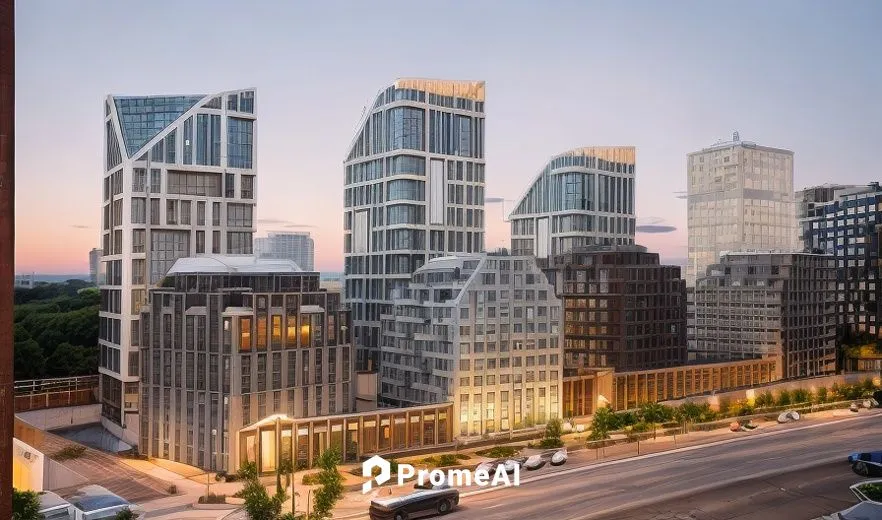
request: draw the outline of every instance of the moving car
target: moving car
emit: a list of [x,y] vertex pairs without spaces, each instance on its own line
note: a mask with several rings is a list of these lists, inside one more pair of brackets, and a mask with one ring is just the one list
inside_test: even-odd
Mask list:
[[849,460],[852,464],[852,470],[857,474],[866,477],[882,477],[882,451],[855,453],[849,455]]
[[459,504],[459,491],[444,483],[440,485],[427,484],[416,484],[412,493],[403,496],[381,499],[377,498],[372,500],[369,510],[369,516],[371,520],[405,520],[437,514],[442,515],[451,511]]
[[849,454],[848,459],[849,464],[853,464],[855,462],[859,460],[869,461],[878,463],[882,463],[882,451],[874,451],[870,452],[854,452]]

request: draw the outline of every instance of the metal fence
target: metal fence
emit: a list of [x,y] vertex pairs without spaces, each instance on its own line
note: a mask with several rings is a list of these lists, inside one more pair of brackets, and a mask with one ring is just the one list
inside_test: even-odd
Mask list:
[[96,404],[98,403],[98,388],[99,384],[98,375],[86,376],[16,381],[14,386],[15,408],[16,413],[50,408]]

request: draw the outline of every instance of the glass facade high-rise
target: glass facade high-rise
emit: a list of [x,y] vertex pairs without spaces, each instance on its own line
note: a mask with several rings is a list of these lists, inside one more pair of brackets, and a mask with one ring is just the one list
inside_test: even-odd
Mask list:
[[882,316],[878,302],[882,294],[882,273],[880,269],[880,246],[882,242],[882,189],[877,182],[866,186],[825,186],[808,188],[797,193],[801,204],[799,216],[803,246],[806,250],[832,255],[836,262],[836,308],[838,335],[841,341],[849,344],[882,343]]
[[344,165],[344,296],[352,311],[353,337],[358,349],[359,368],[378,368],[381,335],[380,316],[391,314],[391,301],[407,287],[412,273],[432,258],[453,253],[471,253],[484,251],[484,202],[485,196],[484,123],[485,84],[481,81],[459,81],[424,79],[400,79],[379,93],[363,115]]
[[736,132],[732,141],[719,143],[709,148],[689,154],[687,159],[688,243],[687,286],[695,286],[696,276],[702,276],[709,265],[717,263],[722,252],[729,251],[774,250],[791,251],[798,247],[798,235],[793,186],[793,152],[742,141]]
[[297,266],[306,271],[314,271],[314,241],[308,232],[270,232],[267,237],[260,237],[255,239],[254,248],[254,253],[261,258],[286,259],[294,261]]
[[598,245],[634,245],[635,227],[635,161],[636,151],[634,147],[586,147],[568,151],[553,158],[537,176],[510,215],[512,253],[516,255],[534,255],[544,265],[551,256],[566,253],[576,247]]
[[105,162],[102,186],[102,249],[98,277],[102,297],[99,318],[99,364],[102,423],[113,433],[133,445],[138,443],[139,317],[149,289],[160,281],[177,259],[202,253],[229,254],[251,254],[255,223],[255,90],[245,89],[206,95],[133,97],[109,96],[104,103]]

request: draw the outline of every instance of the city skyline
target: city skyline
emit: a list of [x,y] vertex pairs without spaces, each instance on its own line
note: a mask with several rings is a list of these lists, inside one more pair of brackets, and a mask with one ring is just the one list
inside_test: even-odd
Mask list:
[[[432,12],[433,24],[424,24],[429,7],[390,3],[397,31],[376,31],[369,42],[355,38],[357,26],[383,23],[385,15],[360,4],[252,6],[241,20],[223,19],[224,2],[215,3],[218,20],[208,23],[204,5],[175,6],[175,19],[167,20],[163,2],[140,6],[73,6],[30,1],[18,10],[17,165],[19,169],[16,268],[20,272],[60,273],[87,272],[87,251],[99,245],[99,186],[102,168],[102,130],[95,114],[107,94],[130,95],[221,91],[246,84],[260,91],[262,191],[257,200],[257,233],[275,229],[310,230],[316,240],[316,270],[343,271],[343,164],[358,112],[391,79],[410,76],[485,80],[489,94],[487,144],[487,249],[509,245],[509,224],[504,221],[540,166],[562,150],[584,145],[635,146],[639,168],[636,185],[637,243],[659,252],[664,262],[686,258],[686,205],[675,194],[686,186],[686,154],[726,139],[737,129],[743,139],[794,150],[794,189],[827,182],[834,171],[838,182],[864,184],[874,179],[873,144],[882,138],[882,108],[873,95],[882,85],[882,71],[872,65],[881,47],[872,38],[872,21],[880,18],[882,7],[868,2],[839,7],[817,3],[780,2],[764,8],[750,23],[725,23],[709,5],[674,8],[641,2],[626,11],[612,6],[558,2],[555,9],[511,1],[501,15],[488,6],[471,7],[480,23],[479,37],[460,40],[445,38],[460,9]],[[110,46],[99,32],[87,31],[77,18],[108,26],[129,25],[133,37]],[[136,36],[148,30],[130,25],[133,19],[143,20],[143,28],[167,23],[173,35],[160,41]],[[289,58],[288,66],[262,65],[251,57],[275,51]],[[372,48],[385,49],[407,40],[395,59],[368,59]],[[555,95],[547,95],[549,81],[566,69],[569,82],[554,81]],[[178,59],[182,48],[206,55],[199,61]],[[144,61],[167,64],[161,72],[144,73]],[[333,15],[333,28],[314,22]],[[860,69],[862,81],[842,81]],[[590,19],[592,39],[580,36]],[[842,154],[850,158],[848,170],[840,167]]]

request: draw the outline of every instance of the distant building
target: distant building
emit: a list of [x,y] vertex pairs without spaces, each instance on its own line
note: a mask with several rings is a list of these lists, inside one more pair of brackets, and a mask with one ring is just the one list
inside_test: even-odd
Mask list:
[[247,89],[209,94],[145,96],[108,96],[103,104],[105,153],[102,178],[101,261],[99,272],[101,303],[99,315],[99,372],[102,425],[116,436],[133,445],[139,440],[138,366],[139,348],[137,342],[141,307],[146,301],[148,289],[161,280],[177,259],[203,253],[226,254],[251,254],[255,227],[253,212],[256,198],[255,125],[255,90]]
[[[209,255],[177,260],[159,286],[150,290],[149,304],[141,314],[141,405],[140,452],[150,456],[167,459],[211,470],[236,470],[240,460],[260,460],[264,472],[275,468],[277,453],[276,429],[262,444],[273,449],[267,456],[257,452],[255,436],[239,432],[271,417],[284,416],[286,420],[353,412],[353,354],[350,344],[348,311],[341,309],[340,294],[319,290],[319,273],[303,272],[289,260],[258,259],[252,256]],[[291,456],[291,435],[280,445]]]
[[805,250],[824,253],[834,256],[836,264],[836,307],[838,335],[847,343],[880,343],[882,335],[882,308],[878,303],[882,294],[882,273],[880,263],[880,249],[882,241],[882,189],[877,182],[866,186],[844,186],[807,188],[797,194],[798,199],[804,201],[801,207],[800,218],[802,245]]
[[102,255],[102,250],[99,248],[93,248],[89,253],[90,280],[93,285],[98,285],[98,276],[100,264],[100,260]]
[[14,280],[14,288],[30,289],[35,287],[37,283],[36,280],[36,273],[32,273],[28,274],[16,274]]
[[581,246],[619,244],[633,244],[635,233],[635,164],[636,152],[634,147],[585,147],[568,151],[552,158],[536,177],[510,214],[511,228],[511,247],[513,255],[535,255],[542,265],[551,256],[559,255]]
[[496,254],[450,256],[432,259],[415,272],[408,287],[394,305],[392,314],[383,317],[383,338],[380,380],[382,398],[387,402],[401,406],[452,401],[460,419],[455,435],[465,437],[519,429],[561,416],[562,367],[560,337],[560,302],[532,257]]
[[363,112],[344,164],[344,214],[344,297],[352,310],[354,339],[358,345],[359,368],[377,370],[381,341],[381,316],[391,313],[393,300],[408,286],[411,274],[432,258],[450,254],[483,252],[485,240],[485,82],[467,81],[401,78],[380,91]]
[[726,253],[719,263],[708,267],[706,275],[698,279],[694,294],[694,328],[689,331],[689,353],[696,361],[730,361],[774,356],[781,358],[781,371],[784,378],[806,377],[833,374],[836,370],[835,293],[836,286],[834,260],[832,256],[806,253],[752,253]]
[[694,287],[696,278],[704,275],[707,266],[717,263],[722,252],[729,251],[775,250],[792,251],[798,247],[798,236],[793,186],[793,151],[768,147],[741,140],[736,131],[732,141],[719,143],[687,156],[688,249],[689,261],[686,271],[687,286]]
[[302,270],[310,272],[314,271],[314,241],[308,232],[270,232],[267,237],[255,238],[254,253],[261,258],[286,259],[293,260]]

